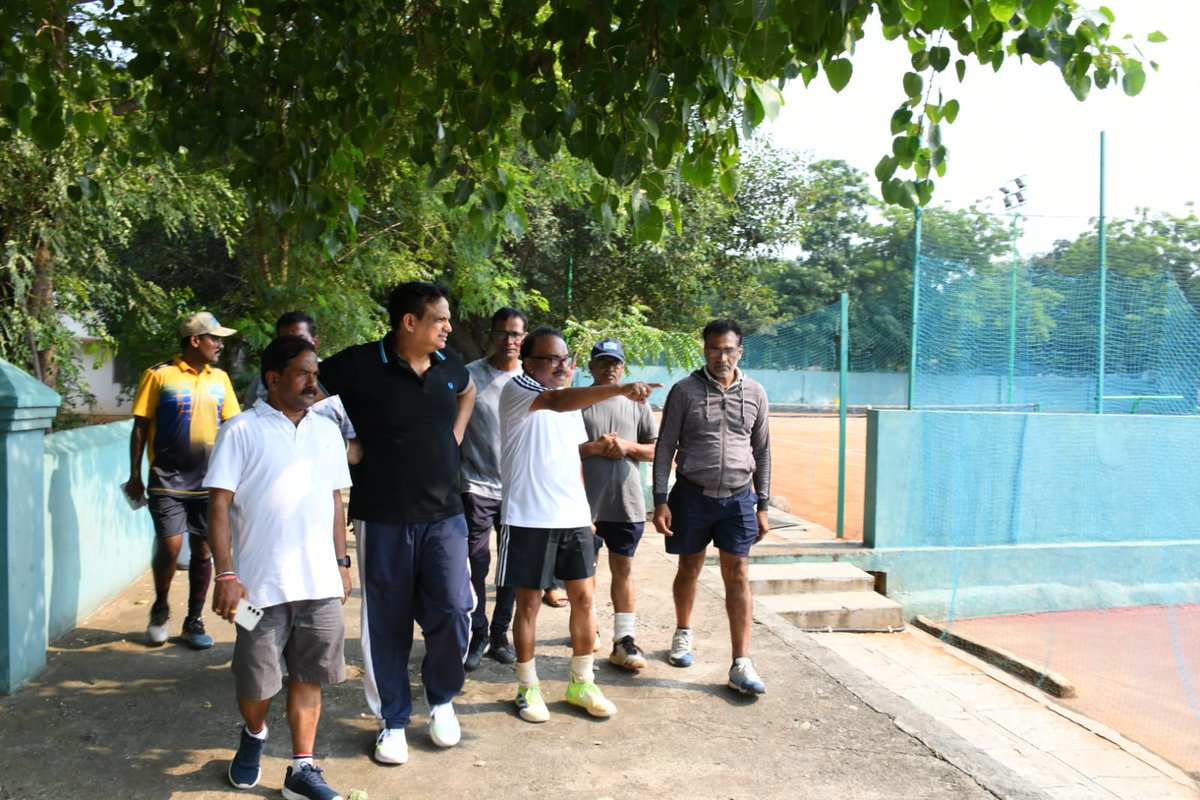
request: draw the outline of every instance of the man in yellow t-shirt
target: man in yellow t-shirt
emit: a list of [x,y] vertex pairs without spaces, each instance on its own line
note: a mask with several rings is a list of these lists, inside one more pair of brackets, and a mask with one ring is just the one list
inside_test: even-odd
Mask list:
[[[152,565],[156,596],[146,634],[151,644],[163,644],[168,638],[169,611],[168,594],[185,533],[189,534],[190,557],[188,611],[183,623],[182,640],[194,649],[206,649],[214,643],[200,619],[213,573],[207,538],[208,492],[202,486],[219,425],[241,411],[227,373],[215,367],[224,345],[223,338],[237,332],[222,326],[209,311],[192,314],[180,324],[181,354],[146,370],[140,379],[133,406],[134,424],[130,442],[131,472],[124,492],[136,503],[147,495],[157,539]],[[142,482],[141,461],[149,448],[150,476],[148,487]]]

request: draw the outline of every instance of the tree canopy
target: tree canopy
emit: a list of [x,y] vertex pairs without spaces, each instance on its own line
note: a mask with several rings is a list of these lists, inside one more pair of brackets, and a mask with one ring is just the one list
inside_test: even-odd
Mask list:
[[[1054,65],[1077,98],[1116,82],[1130,95],[1140,91],[1146,75],[1141,61],[1112,42],[1111,11],[1085,12],[1075,0],[412,0],[361,0],[351,3],[299,0],[94,1],[12,0],[0,12],[9,36],[0,46],[0,135],[26,134],[48,151],[60,147],[72,127],[94,148],[119,147],[118,159],[135,161],[165,153],[227,165],[230,180],[270,222],[323,241],[329,254],[351,241],[365,201],[361,179],[371,159],[385,152],[412,160],[451,205],[467,207],[474,223],[502,227],[510,188],[503,155],[516,142],[545,159],[564,149],[596,169],[590,207],[597,220],[628,213],[640,240],[657,240],[669,219],[680,229],[679,185],[715,186],[732,198],[739,188],[738,153],[746,135],[778,110],[786,82],[823,79],[840,91],[852,78],[854,48],[877,13],[885,38],[907,42],[912,68],[898,77],[892,148],[875,169],[885,201],[908,206],[927,203],[947,161],[941,126],[956,119],[960,104],[943,94],[943,75],[961,80],[968,68],[998,69],[1011,58]],[[136,134],[118,144],[109,134],[113,116],[138,115]],[[98,187],[84,169],[73,195],[87,195]]]

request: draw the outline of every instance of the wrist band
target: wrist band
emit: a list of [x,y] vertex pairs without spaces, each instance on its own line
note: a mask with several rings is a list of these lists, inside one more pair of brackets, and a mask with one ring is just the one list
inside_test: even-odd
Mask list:
[[235,572],[223,572],[214,577],[214,581],[220,581],[237,580],[237,576]]

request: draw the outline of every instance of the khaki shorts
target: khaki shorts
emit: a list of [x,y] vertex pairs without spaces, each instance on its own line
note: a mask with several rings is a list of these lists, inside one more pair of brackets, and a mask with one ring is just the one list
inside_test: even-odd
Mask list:
[[283,687],[283,667],[285,663],[290,680],[321,684],[336,684],[345,680],[344,639],[344,616],[340,598],[290,602],[264,608],[262,618],[252,632],[238,626],[232,661],[237,697],[242,700],[263,700],[274,696]]

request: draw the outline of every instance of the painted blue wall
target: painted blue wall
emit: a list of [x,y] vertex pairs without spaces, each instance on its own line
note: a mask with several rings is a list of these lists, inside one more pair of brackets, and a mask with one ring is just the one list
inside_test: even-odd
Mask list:
[[132,420],[50,434],[45,441],[45,511],[46,523],[45,567],[47,594],[47,633],[51,640],[72,628],[127,587],[149,567],[155,537],[148,510],[131,511],[120,488],[129,475],[129,442]]
[[865,550],[846,557],[864,568],[888,572],[888,593],[903,603],[907,615],[922,613],[944,619],[1004,613],[1200,602],[1200,461],[1200,418],[1112,415],[1011,414],[920,411],[873,411],[868,414],[867,468],[864,531]]

